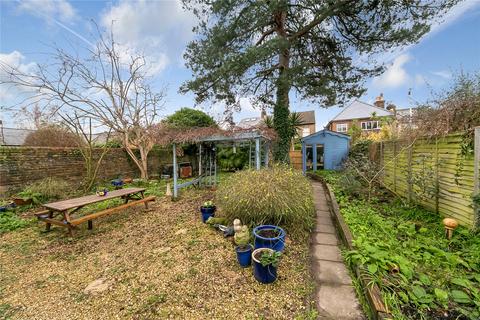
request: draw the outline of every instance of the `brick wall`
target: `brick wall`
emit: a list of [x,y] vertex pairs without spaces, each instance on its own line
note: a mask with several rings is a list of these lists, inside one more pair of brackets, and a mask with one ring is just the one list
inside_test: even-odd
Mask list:
[[[79,150],[74,148],[17,147],[0,147],[0,195],[16,191],[33,182],[48,177],[57,177],[68,181],[71,183],[80,183],[84,175],[84,165],[83,158]],[[117,178],[118,176],[127,177],[139,177],[139,172],[135,165],[122,148],[115,148],[110,150],[104,158],[98,176],[99,180],[107,180]],[[149,158],[149,175],[152,177],[158,176],[165,165],[172,163],[172,158],[171,151],[166,149],[159,149],[150,151]],[[179,159],[180,162],[189,160],[196,169],[195,156],[187,156]],[[101,150],[97,150],[96,156],[100,155]]]

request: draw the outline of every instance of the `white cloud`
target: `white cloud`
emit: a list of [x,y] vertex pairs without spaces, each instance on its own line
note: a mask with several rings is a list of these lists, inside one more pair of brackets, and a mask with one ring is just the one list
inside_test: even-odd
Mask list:
[[[0,53],[0,63],[2,67],[0,70],[0,81],[5,80],[8,76],[3,67],[7,68],[12,67],[17,69],[23,73],[31,73],[36,65],[34,62],[28,63],[25,62],[25,56],[18,51],[14,51],[10,53]],[[0,99],[2,102],[6,102],[14,98],[18,93],[18,88],[13,88],[12,85],[0,84]]]
[[425,85],[427,82],[424,76],[420,74],[416,74],[414,80],[415,86],[417,87]]
[[183,10],[180,1],[176,0],[172,1],[150,1],[143,0],[136,2],[122,1],[117,5],[113,6],[102,15],[101,20],[101,25],[108,29],[113,28],[114,35],[117,41],[125,48],[145,54],[150,66],[150,74],[156,74],[160,72],[172,61],[181,61],[181,57],[184,49],[187,42],[193,38],[192,28],[195,23],[195,19],[192,14]]
[[408,54],[401,54],[395,58],[393,62],[386,70],[383,74],[378,77],[374,78],[373,83],[376,86],[380,88],[393,88],[401,86],[408,82],[410,78],[407,72],[403,66],[413,58]]
[[450,72],[446,70],[442,70],[438,71],[430,72],[434,75],[442,78],[447,80],[451,78],[452,76],[451,72]]
[[19,1],[18,9],[43,19],[48,23],[52,23],[56,20],[69,23],[73,22],[76,18],[76,13],[74,9],[68,1],[64,0],[22,0],[21,2]]

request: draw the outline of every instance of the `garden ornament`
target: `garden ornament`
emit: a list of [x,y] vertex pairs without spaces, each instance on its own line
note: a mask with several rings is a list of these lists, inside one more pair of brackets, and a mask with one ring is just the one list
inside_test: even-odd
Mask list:
[[442,220],[445,227],[445,232],[446,238],[450,240],[453,234],[454,229],[457,228],[458,224],[458,222],[454,219],[450,218],[446,218]]
[[166,188],[166,194],[164,195],[169,196],[171,197],[172,196],[172,192],[170,187],[170,183],[167,183]]

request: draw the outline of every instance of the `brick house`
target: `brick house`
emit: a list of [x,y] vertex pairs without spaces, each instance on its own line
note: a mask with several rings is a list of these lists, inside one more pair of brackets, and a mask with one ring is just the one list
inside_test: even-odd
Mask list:
[[326,127],[329,130],[342,133],[348,133],[348,131],[352,126],[355,121],[362,131],[362,132],[366,133],[379,131],[381,127],[381,123],[374,117],[394,117],[393,109],[389,107],[385,108],[385,101],[383,98],[383,94],[379,95],[373,105],[357,100],[355,100],[346,107],[329,122]]
[[315,123],[315,113],[312,109],[312,111],[297,112],[299,115],[302,122],[302,124],[298,130],[298,135],[301,137],[305,137],[316,132]]

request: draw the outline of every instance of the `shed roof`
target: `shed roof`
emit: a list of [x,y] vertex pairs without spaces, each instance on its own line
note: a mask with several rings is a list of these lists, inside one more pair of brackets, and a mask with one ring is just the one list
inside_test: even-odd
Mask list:
[[345,134],[324,129],[302,138],[301,141],[302,142],[307,141],[322,134],[324,135],[327,134],[332,135],[337,137],[342,138],[349,140],[352,138],[350,136]]
[[360,119],[371,118],[374,112],[377,116],[393,116],[393,112],[358,100],[355,100],[347,106],[338,114],[330,121],[350,120],[355,119]]

